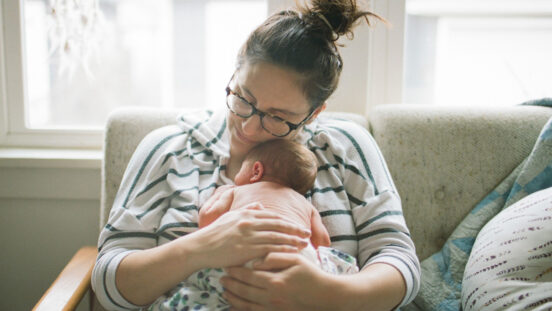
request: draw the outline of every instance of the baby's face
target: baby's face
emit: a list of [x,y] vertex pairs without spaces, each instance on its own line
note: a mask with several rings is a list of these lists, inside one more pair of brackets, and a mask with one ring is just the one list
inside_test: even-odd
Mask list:
[[252,170],[252,163],[249,161],[244,161],[241,166],[240,170],[236,175],[234,179],[235,184],[238,186],[248,184],[250,183],[251,174]]

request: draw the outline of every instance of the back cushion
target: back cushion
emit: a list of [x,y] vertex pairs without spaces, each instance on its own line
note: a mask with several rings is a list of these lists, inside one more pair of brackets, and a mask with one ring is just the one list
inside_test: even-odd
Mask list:
[[369,112],[369,119],[373,135],[381,149],[402,200],[404,214],[421,261],[440,250],[446,240],[468,212],[492,190],[516,167],[528,156],[542,128],[552,113],[552,109],[544,107],[504,107],[484,109],[412,105],[381,105]]

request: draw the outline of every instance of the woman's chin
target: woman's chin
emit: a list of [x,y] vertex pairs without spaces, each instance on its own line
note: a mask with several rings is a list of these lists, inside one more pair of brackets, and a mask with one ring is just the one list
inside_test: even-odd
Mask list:
[[242,139],[237,135],[232,135],[230,143],[231,151],[232,154],[236,155],[241,154],[239,155],[244,155],[251,149],[255,146],[255,144],[248,141]]

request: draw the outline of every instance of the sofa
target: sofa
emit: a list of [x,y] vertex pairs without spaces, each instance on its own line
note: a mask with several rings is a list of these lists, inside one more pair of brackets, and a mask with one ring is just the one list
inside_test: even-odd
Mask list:
[[[349,113],[325,112],[357,122],[368,129],[378,143],[402,200],[404,215],[416,248],[420,262],[438,252],[456,227],[473,208],[483,198],[529,155],[542,128],[552,115],[552,108],[532,106],[499,107],[493,108],[473,107],[467,108],[400,104],[375,106],[364,116]],[[137,108],[124,108],[111,114],[106,127],[102,176],[101,208],[99,226],[104,226],[127,163],[134,150],[144,135],[154,129],[173,122],[180,111]],[[49,291],[45,295],[56,295]]]

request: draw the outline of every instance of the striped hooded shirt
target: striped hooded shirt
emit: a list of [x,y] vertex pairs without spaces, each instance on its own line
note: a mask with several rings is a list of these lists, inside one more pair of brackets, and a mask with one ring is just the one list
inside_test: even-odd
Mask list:
[[[229,138],[225,111],[187,113],[179,117],[177,124],[164,127],[151,132],[141,142],[130,160],[111,210],[108,222],[101,232],[98,243],[99,253],[92,277],[92,285],[99,300],[108,309],[122,310],[140,308],[125,300],[116,288],[115,276],[118,265],[124,257],[132,252],[164,244],[198,229],[198,212],[203,203],[212,195],[217,186],[234,183],[224,174],[229,156]],[[331,246],[356,257],[361,268],[371,263],[381,262],[395,266],[402,274],[408,288],[401,306],[412,300],[418,292],[420,280],[420,269],[414,246],[403,217],[400,199],[378,147],[368,131],[353,122],[322,115],[301,130],[296,139],[314,152],[318,160],[318,171],[314,186],[305,196],[318,210],[331,237]]]

